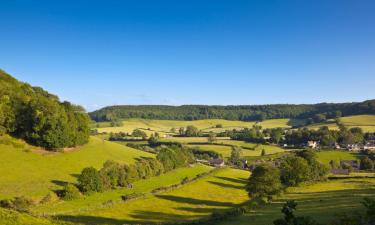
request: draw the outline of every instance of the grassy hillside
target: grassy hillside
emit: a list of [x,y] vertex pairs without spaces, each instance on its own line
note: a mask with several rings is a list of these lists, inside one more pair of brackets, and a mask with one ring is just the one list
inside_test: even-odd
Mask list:
[[116,224],[139,223],[147,224],[151,223],[174,222],[186,221],[196,219],[210,215],[212,211],[233,207],[248,200],[248,196],[244,188],[249,172],[238,170],[228,169],[224,169],[211,176],[206,177],[183,187],[172,191],[141,199],[132,201],[114,206],[107,209],[98,210],[72,215],[63,216],[59,218],[64,221],[68,221],[81,222],[85,224]]
[[[375,115],[356,115],[358,116],[341,117],[340,119],[341,123],[342,123],[349,128],[355,127],[359,127],[363,129],[363,131],[368,132],[375,132]],[[338,126],[333,122],[327,122],[329,123],[315,124],[306,127],[313,129],[317,129],[322,126],[327,126],[331,129],[338,129]]]
[[0,209],[0,224],[3,225],[66,225],[69,223],[61,222],[53,222],[47,219],[34,217],[30,215],[25,213],[21,213],[1,208]]
[[134,162],[135,158],[144,157],[154,157],[154,155],[140,151],[118,144],[101,140],[97,138],[92,137],[87,145],[71,151],[63,153],[47,153],[43,151],[39,151],[29,147],[0,144],[0,158],[2,159],[0,169],[0,199],[10,197],[23,195],[31,197],[41,197],[51,190],[59,188],[65,182],[72,182],[76,180],[75,175],[79,173],[85,167],[92,166],[100,168],[106,160],[113,160],[124,163],[130,163]]
[[313,185],[293,188],[289,188],[287,193],[283,196],[276,199],[273,203],[251,213],[222,222],[217,224],[224,225],[230,225],[234,224],[239,225],[260,225],[271,224],[275,219],[282,218],[283,216],[280,211],[284,203],[288,200],[295,200],[298,204],[296,215],[312,216],[319,221],[317,222],[326,223],[334,219],[337,214],[346,213],[350,213],[354,211],[363,209],[361,202],[362,202],[364,197],[373,197],[375,193],[374,184],[375,186],[375,179],[351,179],[349,180],[334,180],[322,183],[318,183]]
[[213,168],[208,166],[202,165],[196,165],[193,167],[180,168],[162,175],[144,180],[140,180],[133,183],[133,188],[131,189],[126,188],[109,191],[102,193],[95,193],[84,197],[86,198],[69,201],[62,201],[55,203],[51,203],[38,206],[32,209],[32,212],[38,214],[59,214],[81,210],[89,210],[95,208],[102,207],[104,202],[105,203],[109,201],[117,202],[121,201],[121,196],[126,195],[133,193],[150,193],[154,189],[164,186],[169,186],[175,184],[179,184],[185,177],[192,178],[199,174],[212,170]]
[[[175,128],[177,133],[179,127],[185,127],[191,125],[195,126],[205,132],[220,132],[226,130],[249,128],[253,126],[256,122],[233,121],[218,119],[199,120],[191,121],[162,120],[156,120],[134,119],[127,119],[123,121],[123,127],[109,127],[109,122],[103,122],[92,125],[93,128],[97,126],[100,128],[97,128],[99,132],[126,132],[131,133],[135,129],[141,129],[145,131],[150,134],[155,132],[164,133],[170,133],[171,129]],[[290,119],[275,119],[271,120],[266,120],[259,124],[264,128],[283,127],[289,127],[288,123]],[[224,128],[215,128],[216,124],[221,124]]]

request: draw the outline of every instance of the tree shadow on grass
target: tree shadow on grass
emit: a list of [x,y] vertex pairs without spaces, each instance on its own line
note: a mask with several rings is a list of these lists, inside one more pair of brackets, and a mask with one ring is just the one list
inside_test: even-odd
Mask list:
[[234,204],[230,202],[221,202],[209,200],[204,200],[191,198],[183,197],[168,195],[156,195],[156,197],[167,200],[177,202],[190,204],[197,205],[218,206],[216,207],[232,207],[236,204]]
[[217,178],[227,181],[235,183],[237,183],[245,185],[248,183],[248,180],[244,178],[232,178],[219,176],[215,176],[215,178]]
[[51,183],[52,183],[59,186],[63,187],[67,185],[68,183],[69,182],[58,180],[52,180]]
[[128,220],[109,218],[104,217],[92,216],[76,215],[78,216],[70,215],[66,215],[55,217],[58,221],[64,222],[75,223],[85,225],[115,225],[138,224],[160,224],[167,223],[169,224],[174,222],[187,221],[197,219],[197,217],[193,216],[174,214],[165,213],[161,212],[147,211],[135,211],[129,215],[135,220]]
[[207,182],[221,187],[227,188],[242,189],[240,190],[244,189],[244,186],[240,186],[232,184],[223,183],[214,181],[209,181]]

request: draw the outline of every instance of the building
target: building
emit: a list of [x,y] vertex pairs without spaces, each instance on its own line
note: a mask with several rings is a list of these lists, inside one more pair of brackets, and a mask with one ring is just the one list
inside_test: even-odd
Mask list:
[[317,141],[308,141],[306,146],[310,148],[314,149],[318,148],[319,144]]
[[372,141],[370,141],[366,143],[367,144],[363,146],[363,149],[366,150],[375,150],[375,143]]
[[223,167],[225,164],[224,160],[220,158],[216,158],[218,159],[211,159],[208,161],[210,166],[219,167]]
[[346,147],[347,150],[352,151],[361,151],[359,150],[363,149],[363,145],[359,144],[348,144]]

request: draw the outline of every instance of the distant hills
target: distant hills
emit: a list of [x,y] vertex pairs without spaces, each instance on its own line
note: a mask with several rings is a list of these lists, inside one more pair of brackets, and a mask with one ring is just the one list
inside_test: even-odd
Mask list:
[[110,121],[116,119],[138,118],[168,120],[189,120],[212,119],[241,120],[239,121],[261,121],[267,119],[294,118],[299,119],[306,119],[307,123],[322,122],[328,119],[337,118],[342,116],[346,116],[366,114],[375,114],[375,99],[362,102],[342,103],[297,104],[285,104],[263,105],[237,105],[221,106],[199,105],[165,106],[167,105],[125,105],[111,106],[89,113],[90,117],[97,122],[104,121]]

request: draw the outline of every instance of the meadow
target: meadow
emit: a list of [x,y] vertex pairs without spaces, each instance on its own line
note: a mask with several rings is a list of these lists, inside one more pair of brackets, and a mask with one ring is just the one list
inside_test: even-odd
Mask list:
[[[340,117],[340,122],[349,128],[358,127],[362,128],[364,132],[375,132],[375,115],[355,115],[357,116]],[[337,124],[333,121],[326,122],[328,123],[315,124],[307,126],[310,129],[317,129],[322,126],[328,126],[330,130],[331,129],[338,129],[338,128]]]
[[[135,129],[140,129],[146,132],[148,135],[157,132],[161,134],[173,134],[170,129],[175,128],[177,133],[180,127],[185,127],[191,125],[196,127],[204,132],[221,132],[226,130],[250,128],[257,122],[232,121],[220,119],[213,119],[203,120],[187,121],[165,120],[157,120],[135,119],[127,119],[123,121],[123,125],[120,127],[110,127],[108,122],[103,122],[92,124],[92,127],[97,128],[99,133],[107,132],[108,133],[112,132],[116,133],[121,132],[131,133]],[[290,124],[290,119],[274,119],[270,120],[266,120],[258,124],[264,128],[268,128],[281,127],[286,128],[290,127],[289,122]],[[222,125],[222,128],[216,128],[215,126],[219,124]]]
[[331,160],[333,160],[337,162],[338,163],[342,160],[359,160],[361,155],[359,153],[340,150],[321,150],[323,151],[318,151],[316,155],[317,155],[317,160],[324,164],[328,165]]
[[373,197],[375,194],[374,184],[375,186],[375,179],[371,178],[363,178],[361,179],[352,179],[332,180],[327,182],[323,182],[307,186],[289,188],[285,194],[276,198],[272,203],[252,212],[239,217],[236,217],[229,220],[217,223],[221,225],[230,225],[234,224],[239,225],[246,225],[250,224],[255,225],[260,225],[271,224],[275,219],[282,218],[283,214],[281,212],[282,205],[288,200],[292,200],[296,201],[298,205],[296,214],[300,216],[310,216],[322,223],[327,223],[337,218],[337,214],[345,214],[352,213],[356,210],[364,209],[361,203],[365,197]]
[[94,193],[83,198],[70,201],[63,201],[52,203],[38,205],[30,210],[34,214],[42,214],[46,215],[63,214],[69,213],[77,211],[87,211],[92,209],[105,207],[105,204],[109,202],[121,202],[121,196],[132,194],[149,194],[153,190],[160,187],[173,185],[178,184],[186,177],[190,179],[193,178],[199,174],[205,173],[210,171],[214,168],[204,165],[198,164],[192,167],[180,168],[162,175],[154,177],[144,180],[140,180],[133,183],[133,188],[121,188],[109,191],[102,193]]
[[64,152],[51,153],[25,145],[0,144],[0,157],[2,160],[0,168],[0,199],[23,195],[34,198],[40,199],[50,191],[58,189],[67,182],[75,182],[77,174],[79,174],[84,167],[92,166],[100,169],[106,160],[114,160],[121,163],[133,163],[137,158],[144,157],[155,157],[155,155],[130,148],[119,144],[101,140],[95,137],[91,137],[90,142],[84,146]]
[[63,221],[67,221],[85,224],[127,224],[129,223],[136,224],[140,223],[145,224],[166,222],[171,223],[176,222],[189,221],[209,216],[215,210],[219,211],[235,207],[249,200],[248,196],[244,188],[250,172],[226,168],[218,171],[211,175],[188,184],[178,189],[154,195],[120,204],[117,204],[112,207],[75,214],[59,216],[58,218]]

